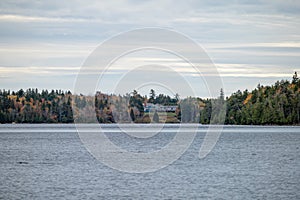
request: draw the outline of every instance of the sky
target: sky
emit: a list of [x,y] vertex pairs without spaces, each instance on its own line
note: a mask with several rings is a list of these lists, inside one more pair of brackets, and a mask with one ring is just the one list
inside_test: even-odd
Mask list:
[[[300,2],[295,0],[244,0],[212,1],[208,0],[198,1],[138,1],[134,0],[114,1],[95,1],[89,0],[81,1],[77,0],[69,1],[54,0],[50,1],[28,0],[0,0],[0,88],[5,89],[17,90],[21,88],[58,89],[74,91],[78,74],[90,55],[104,42],[109,40],[122,33],[147,27],[155,27],[172,31],[184,35],[199,45],[206,53],[216,68],[222,81],[225,94],[229,95],[237,90],[254,89],[258,84],[269,85],[278,80],[284,79],[291,80],[294,71],[300,71]],[[122,89],[116,89],[114,83],[118,83],[117,86],[138,76],[147,79],[148,76],[157,77],[156,82],[158,82],[163,69],[167,69],[163,77],[165,84],[174,85],[171,94],[178,93],[182,96],[194,95],[202,97],[209,97],[209,87],[205,86],[205,72],[195,80],[195,74],[188,71],[184,63],[177,57],[162,52],[142,50],[119,58],[114,64],[111,71],[104,74],[104,78],[97,83],[99,90],[110,93],[117,92],[129,92],[133,89],[139,89],[146,94],[152,84],[142,84],[133,86],[126,91]],[[193,93],[178,87],[185,84],[180,84],[185,80],[190,83],[190,87],[195,88],[199,92]],[[169,87],[153,83],[156,91],[165,91]],[[137,70],[132,70],[132,66],[138,66]],[[168,68],[177,66],[176,71]],[[128,72],[132,72],[131,78],[128,78]],[[174,76],[181,76],[177,80]]]

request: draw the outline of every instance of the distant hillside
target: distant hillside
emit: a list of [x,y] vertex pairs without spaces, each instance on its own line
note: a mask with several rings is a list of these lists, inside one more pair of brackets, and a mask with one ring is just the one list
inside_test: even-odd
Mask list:
[[[218,124],[220,123],[242,125],[300,125],[300,82],[296,71],[291,82],[286,80],[278,81],[273,85],[269,86],[258,85],[253,91],[238,91],[225,99],[222,88],[220,93],[220,97],[216,99],[203,99],[194,97],[190,97],[180,100],[178,94],[173,97],[162,94],[156,95],[154,90],[150,90],[150,97],[140,95],[137,91],[124,95],[109,95],[97,92],[95,96],[74,95],[69,91],[64,92],[60,90],[49,90],[27,89],[25,92],[22,88],[18,91],[0,90],[0,123],[72,123],[76,122],[83,123],[88,123],[95,122],[95,118],[100,123],[148,123],[152,122],[161,123],[178,123],[182,122],[187,123]],[[172,112],[159,112],[154,110],[150,113],[148,108],[143,108],[147,103],[152,105],[169,106],[177,109],[172,109]]]
[[[300,124],[300,82],[296,72],[295,73],[291,82],[285,80],[277,81],[274,85],[268,86],[263,86],[259,84],[256,89],[250,92],[246,90],[244,91],[238,91],[226,99],[226,106],[227,104],[226,113],[225,124],[248,125],[293,125]],[[205,106],[201,113],[200,123],[206,124],[210,122],[211,110],[211,104],[213,100],[209,99],[204,102]]]
[[36,89],[28,89],[25,91],[22,89],[16,92],[12,91],[0,90],[0,123],[73,123],[73,116],[71,104],[72,102],[72,96],[71,92],[64,92],[60,90],[52,90],[51,92],[44,90],[40,92]]

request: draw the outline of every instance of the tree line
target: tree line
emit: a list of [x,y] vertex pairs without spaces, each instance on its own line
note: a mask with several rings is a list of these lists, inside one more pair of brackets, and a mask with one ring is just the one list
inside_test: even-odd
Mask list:
[[[226,116],[224,122],[225,124],[244,125],[300,125],[300,81],[296,71],[291,82],[287,80],[281,80],[270,86],[265,86],[258,84],[257,88],[250,92],[248,90],[242,91],[239,90],[226,98]],[[201,111],[200,119],[200,123],[206,124],[210,123],[212,111],[212,105],[217,99],[208,99],[204,100],[205,106]]]
[[31,89],[14,91],[6,90],[0,90],[0,123],[72,123],[76,122],[83,123],[91,123],[96,121],[100,123],[142,123],[159,122],[160,113],[148,113],[143,110],[146,103],[177,106],[175,113],[166,115],[166,123],[178,123],[182,122],[187,123],[218,124],[251,125],[293,125],[300,124],[300,81],[296,71],[291,81],[285,80],[278,81],[274,84],[270,86],[259,85],[252,91],[238,91],[225,98],[222,88],[219,97],[214,99],[203,99],[195,97],[188,97],[180,100],[178,93],[173,97],[163,94],[156,95],[155,91],[151,89],[149,94],[149,98],[140,94],[136,90],[125,95],[104,94],[98,91],[94,96],[74,95],[70,91],[54,90],[49,91],[45,90]]
[[[174,98],[164,94],[154,95],[154,90],[151,90],[152,96],[149,98],[138,93],[139,92],[135,90],[132,92],[124,95],[106,94],[99,92],[96,93],[94,97],[90,96],[82,96],[74,95],[73,100],[74,98],[73,110],[75,122],[79,122],[88,123],[95,122],[95,115],[98,123],[149,123],[153,120],[154,122],[158,122],[159,120],[158,114],[146,112],[144,110],[144,105],[147,103],[151,103],[165,105],[177,105],[178,100],[176,94]],[[173,117],[169,117],[167,122],[179,122],[175,115]]]
[[40,92],[36,89],[28,89],[25,91],[22,89],[16,92],[8,90],[0,90],[0,123],[73,123],[72,107],[71,105],[72,101],[71,97],[72,95],[70,91],[64,92],[61,90],[51,90],[53,91],[43,90]]

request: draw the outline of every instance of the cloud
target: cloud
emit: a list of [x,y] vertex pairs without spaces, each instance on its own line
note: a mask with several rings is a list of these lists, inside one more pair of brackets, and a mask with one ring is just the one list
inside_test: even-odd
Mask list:
[[[227,84],[230,92],[242,85],[255,85],[262,80],[272,81],[278,79],[289,77],[290,73],[299,68],[300,58],[300,2],[291,0],[282,1],[254,0],[202,1],[192,0],[175,2],[167,0],[158,2],[152,1],[123,0],[117,1],[69,0],[65,1],[3,0],[0,4],[0,61],[1,85],[6,87],[13,86],[20,88],[27,81],[33,84],[40,84],[41,77],[45,78],[44,86],[51,88],[55,81],[69,86],[73,83],[75,74],[90,53],[103,41],[118,33],[136,28],[149,27],[166,27],[183,33],[195,41],[202,45],[217,67],[221,75],[227,82],[241,80],[239,84]],[[180,59],[158,55],[145,56],[140,55],[121,59],[107,75],[114,76],[124,73],[124,67],[130,69],[130,65],[162,64],[174,67],[179,72],[191,77],[196,75]],[[209,75],[209,70],[202,64],[203,75]],[[15,81],[9,78],[17,75],[22,81]],[[67,85],[62,80],[69,81]],[[60,76],[69,77],[64,79]],[[26,79],[24,75],[30,77]]]
[[[43,22],[58,23],[62,23],[69,22],[67,23],[74,22],[87,22],[91,20],[80,18],[66,18],[40,17],[25,16],[19,15],[0,15],[0,21],[9,22],[24,22],[22,23],[34,22],[45,23]],[[100,22],[102,22],[103,21],[97,20],[95,21]]]

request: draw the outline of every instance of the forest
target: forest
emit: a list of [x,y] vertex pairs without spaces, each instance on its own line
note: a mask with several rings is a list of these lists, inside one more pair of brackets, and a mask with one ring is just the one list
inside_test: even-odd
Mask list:
[[[215,99],[204,99],[197,97],[189,97],[181,99],[178,94],[173,97],[163,94],[156,95],[152,88],[149,94],[149,98],[140,94],[136,90],[125,95],[105,94],[98,92],[93,96],[87,96],[80,94],[73,94],[69,91],[55,90],[50,91],[46,90],[31,89],[14,91],[6,90],[0,90],[0,123],[93,123],[95,122],[104,123],[181,123],[222,124],[247,125],[300,125],[300,81],[296,71],[291,81],[285,80],[278,81],[272,85],[268,86],[259,85],[253,90],[238,91],[225,98],[223,89],[220,90],[220,96]],[[176,112],[158,112],[154,109],[146,113],[144,107],[150,103],[151,105],[168,106],[177,106]]]

